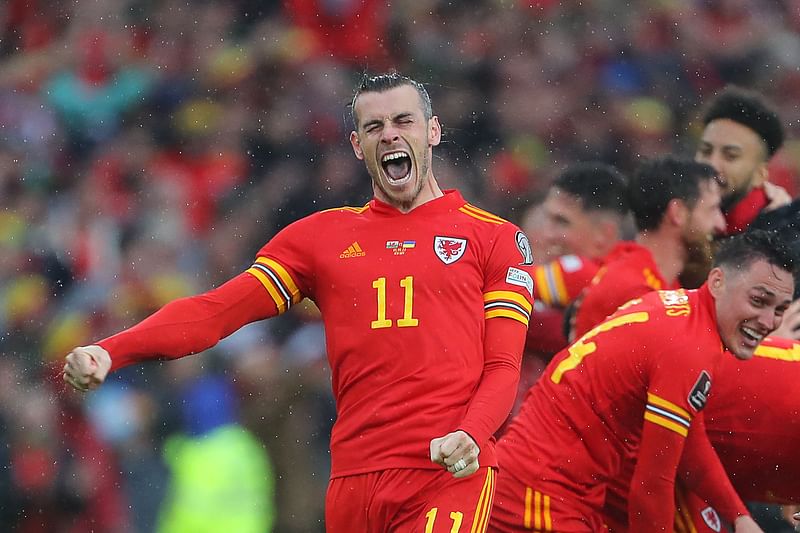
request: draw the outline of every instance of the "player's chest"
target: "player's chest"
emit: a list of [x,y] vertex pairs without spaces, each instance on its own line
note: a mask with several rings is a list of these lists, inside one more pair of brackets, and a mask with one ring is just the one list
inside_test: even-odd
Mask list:
[[316,259],[325,265],[320,270],[319,282],[324,286],[336,286],[343,289],[371,288],[384,283],[391,286],[401,283],[415,283],[419,289],[444,291],[453,288],[480,290],[483,283],[482,260],[483,251],[480,240],[475,234],[448,227],[438,231],[427,228],[407,228],[355,229],[333,233],[316,252]]

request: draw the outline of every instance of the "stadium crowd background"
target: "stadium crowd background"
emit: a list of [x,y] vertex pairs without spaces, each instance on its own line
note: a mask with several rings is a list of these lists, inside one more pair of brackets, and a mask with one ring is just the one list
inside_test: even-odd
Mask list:
[[[328,470],[327,441],[334,414],[325,362],[324,336],[312,307],[240,331],[201,357],[123,370],[86,398],[64,390],[58,370],[67,351],[135,323],[167,301],[213,287],[248,267],[256,251],[282,226],[314,210],[346,204],[361,205],[371,197],[369,178],[348,144],[350,92],[362,73],[393,68],[426,83],[446,134],[434,165],[440,183],[460,188],[469,201],[512,220],[540,196],[554,175],[570,162],[598,158],[629,173],[642,157],[671,152],[693,154],[699,105],[728,82],[762,91],[778,108],[790,139],[771,164],[771,179],[796,197],[800,184],[800,0],[675,0],[650,2],[519,0],[397,0],[391,4],[369,0],[202,1],[192,0],[6,0],[0,8],[0,524],[21,531],[186,531],[176,491],[185,468],[170,450],[222,426],[243,427],[258,445],[228,460],[242,471],[233,480],[240,502],[248,489],[263,492],[262,529],[271,521],[276,531],[320,531]],[[184,481],[211,531],[233,508],[205,499],[203,484]],[[197,478],[226,487],[220,467],[206,466]],[[247,485],[246,473],[262,473],[267,483]]]

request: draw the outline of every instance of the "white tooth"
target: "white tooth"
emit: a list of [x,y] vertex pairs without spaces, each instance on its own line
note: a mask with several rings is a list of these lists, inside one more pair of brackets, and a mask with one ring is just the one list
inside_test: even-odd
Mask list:
[[753,330],[749,328],[745,327],[742,327],[743,331],[750,336],[757,340],[762,340],[763,336],[758,334]]

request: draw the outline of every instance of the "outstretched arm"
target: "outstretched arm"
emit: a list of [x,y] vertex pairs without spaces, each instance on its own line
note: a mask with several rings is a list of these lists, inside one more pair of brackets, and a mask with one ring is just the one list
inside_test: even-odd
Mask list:
[[219,287],[203,294],[173,301],[135,326],[107,338],[94,345],[75,348],[67,356],[64,371],[64,380],[78,390],[84,391],[95,388],[103,382],[109,372],[143,360],[159,358],[174,359],[205,350],[244,325],[251,322],[278,314],[277,305],[267,296],[263,285],[254,277],[247,273],[243,273]]

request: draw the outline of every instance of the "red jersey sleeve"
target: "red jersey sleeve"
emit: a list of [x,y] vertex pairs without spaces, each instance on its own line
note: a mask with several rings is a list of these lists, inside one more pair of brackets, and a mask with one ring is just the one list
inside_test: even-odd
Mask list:
[[276,306],[280,314],[287,311],[291,306],[300,302],[304,296],[312,295],[315,282],[315,267],[313,250],[308,249],[308,242],[307,236],[320,229],[313,224],[317,214],[292,223],[281,231],[259,250],[255,262],[246,272],[253,276],[262,284],[271,300]]
[[588,259],[573,255],[566,255],[542,265],[535,265],[532,270],[536,288],[536,298],[547,306],[563,308],[570,304],[591,281],[599,269],[598,264]]
[[709,439],[704,422],[704,417],[702,413],[697,416],[689,433],[681,462],[679,475],[690,489],[718,511],[721,516],[731,524],[740,516],[749,515],[748,510],[732,485],[731,481]]
[[164,358],[174,359],[205,350],[245,324],[277,314],[277,307],[263,296],[264,290],[254,277],[243,273],[218,288],[197,296],[179,299],[169,303],[152,315],[133,327],[102,340],[98,344],[109,352],[112,362],[111,371],[145,359]]
[[[686,291],[660,291],[659,296],[664,306],[664,311],[653,315],[652,320],[658,321],[653,337],[647,341],[653,354],[648,361],[646,404],[644,412],[644,422],[638,459],[631,485],[629,516],[631,529],[635,531],[671,529],[674,512],[664,513],[664,502],[671,502],[678,465],[694,420],[705,406],[711,387],[713,372],[719,357],[721,343],[715,329],[704,339],[695,339],[691,345],[686,345],[673,333],[679,323],[696,324],[689,330],[701,335],[712,323],[713,319],[692,308]],[[713,463],[702,467],[712,484],[720,481]]]
[[483,375],[460,428],[469,433],[479,446],[483,446],[506,419],[515,399],[525,338],[532,310],[533,291],[532,258],[527,237],[514,225],[506,223],[500,226],[486,262],[484,292],[486,327],[484,346],[484,364]]

